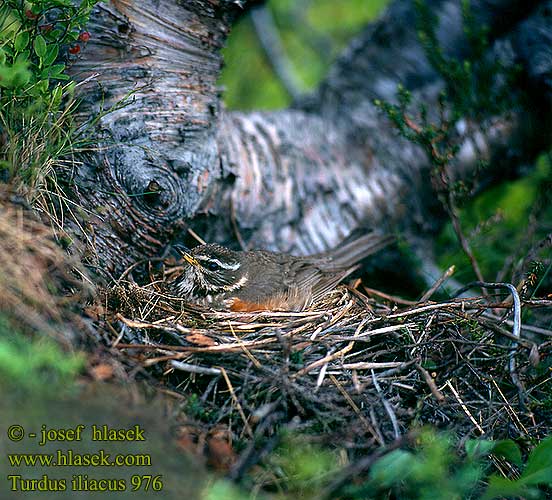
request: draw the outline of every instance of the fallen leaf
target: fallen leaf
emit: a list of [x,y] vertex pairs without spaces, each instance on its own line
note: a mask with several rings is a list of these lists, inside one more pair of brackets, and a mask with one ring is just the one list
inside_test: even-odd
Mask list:
[[217,471],[226,473],[237,460],[237,456],[230,443],[228,433],[224,431],[216,431],[207,438],[207,463]]
[[193,333],[186,335],[186,340],[191,343],[202,346],[211,346],[216,345],[216,342],[211,338],[200,333],[195,332],[197,333]]
[[104,363],[100,363],[90,368],[90,373],[92,377],[96,380],[100,381],[104,381],[109,379],[113,377],[114,371],[113,373],[113,368],[110,364]]

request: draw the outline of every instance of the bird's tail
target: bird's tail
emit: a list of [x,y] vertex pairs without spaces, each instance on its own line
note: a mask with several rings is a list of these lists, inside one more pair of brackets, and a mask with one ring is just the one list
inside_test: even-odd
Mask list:
[[327,263],[322,266],[328,270],[344,270],[356,265],[365,258],[379,251],[392,243],[396,240],[395,236],[387,234],[388,235],[374,232],[370,232],[359,237],[346,239],[345,241],[326,254],[327,258]]

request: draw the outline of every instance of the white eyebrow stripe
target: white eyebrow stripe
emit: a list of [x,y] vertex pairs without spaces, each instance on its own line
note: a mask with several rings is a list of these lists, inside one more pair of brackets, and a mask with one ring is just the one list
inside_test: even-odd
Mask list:
[[233,264],[228,263],[224,263],[220,261],[217,259],[212,259],[212,261],[216,262],[220,267],[231,270],[235,270],[239,269],[240,265],[239,261]]
[[236,270],[240,268],[241,264],[238,262],[232,264],[224,262],[221,262],[219,259],[202,255],[197,255],[195,256],[194,256],[197,260],[214,262],[224,269],[232,270]]

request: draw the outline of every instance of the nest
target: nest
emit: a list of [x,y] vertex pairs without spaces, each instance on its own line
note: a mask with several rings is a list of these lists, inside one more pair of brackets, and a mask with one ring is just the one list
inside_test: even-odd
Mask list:
[[[187,395],[187,411],[194,410],[195,416],[211,425],[227,425],[235,440],[268,437],[279,423],[310,431],[352,449],[373,449],[397,439],[415,425],[430,424],[452,430],[461,437],[513,438],[524,444],[551,431],[550,402],[551,342],[538,344],[513,334],[506,319],[511,305],[498,299],[490,310],[489,297],[405,304],[398,307],[391,298],[364,294],[344,285],[327,294],[322,302],[304,312],[233,313],[199,309],[162,293],[155,285],[141,286],[123,281],[107,292],[104,303],[111,345],[150,373],[166,391]],[[543,305],[526,303],[525,307]]]

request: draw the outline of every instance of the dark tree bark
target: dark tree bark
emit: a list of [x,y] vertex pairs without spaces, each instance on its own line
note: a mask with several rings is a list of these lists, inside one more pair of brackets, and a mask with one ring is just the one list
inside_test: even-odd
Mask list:
[[[414,235],[435,233],[446,218],[432,188],[429,161],[421,149],[398,137],[390,123],[372,104],[374,97],[393,101],[399,81],[413,92],[413,97],[434,107],[444,83],[428,62],[416,36],[416,10],[410,0],[396,0],[381,19],[367,27],[335,63],[325,80],[313,95],[283,111],[243,113],[224,111],[216,83],[222,64],[220,51],[243,2],[220,0],[160,0],[152,3],[141,0],[115,0],[97,7],[89,29],[93,36],[82,59],[73,66],[73,72],[81,80],[97,71],[100,85],[88,84],[81,111],[84,118],[119,101],[132,90],[132,103],[101,118],[101,150],[84,164],[77,174],[74,182],[82,205],[96,214],[92,221],[99,268],[115,276],[138,258],[156,256],[183,228],[196,227],[206,239],[227,243],[239,236],[247,246],[308,253],[331,247],[361,223]],[[475,133],[467,137],[452,172],[455,177],[472,177],[481,155],[492,162],[479,181],[485,185],[512,174],[550,144],[549,112],[552,59],[550,1],[480,0],[473,3],[474,16],[489,26],[493,54],[510,64],[521,63],[526,77],[525,103],[503,116],[488,116],[484,122],[463,125]],[[430,0],[429,5],[438,18],[437,37],[448,55],[462,57],[467,51],[459,0]]]

